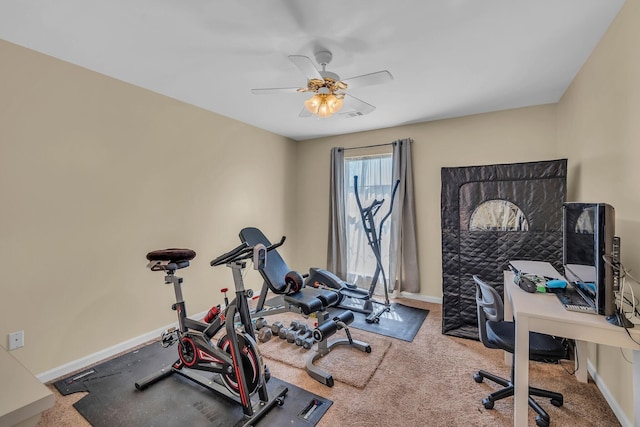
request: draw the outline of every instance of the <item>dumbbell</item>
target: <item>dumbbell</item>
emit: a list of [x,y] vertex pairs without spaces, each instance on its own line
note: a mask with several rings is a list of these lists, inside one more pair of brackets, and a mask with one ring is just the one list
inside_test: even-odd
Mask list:
[[286,338],[289,343],[294,343],[296,340],[297,336],[306,333],[309,329],[307,325],[303,323],[299,323],[296,331],[290,331],[286,334]]
[[280,329],[278,334],[279,338],[284,340],[285,339],[287,338],[287,334],[294,333],[297,328],[297,325],[293,325],[288,328],[284,328]]
[[292,325],[292,327],[297,326],[297,329],[287,332],[286,337],[287,341],[290,343],[294,343],[297,335],[303,334],[309,329],[307,325],[306,324],[295,321],[296,325]]
[[304,340],[312,336],[313,332],[311,328],[310,330],[305,324],[303,329],[302,327],[300,331],[296,336],[295,339],[295,344],[298,346],[302,346]]
[[312,335],[308,337],[304,339],[303,339],[301,344],[304,349],[309,349],[314,345],[315,341]]
[[278,335],[280,330],[284,328],[284,325],[279,321],[275,321],[270,327],[271,330],[273,335]]
[[278,334],[279,338],[283,339],[287,339],[287,341],[292,342],[294,341],[294,336],[296,332],[299,328],[301,324],[301,323],[296,320],[292,321],[289,328],[287,329],[283,329],[285,328],[280,329]]
[[273,334],[271,329],[267,327],[263,327],[259,330],[258,335],[258,340],[263,343],[268,341],[272,338]]
[[265,327],[269,326],[264,317],[261,317],[257,319],[255,323],[255,329],[259,331]]

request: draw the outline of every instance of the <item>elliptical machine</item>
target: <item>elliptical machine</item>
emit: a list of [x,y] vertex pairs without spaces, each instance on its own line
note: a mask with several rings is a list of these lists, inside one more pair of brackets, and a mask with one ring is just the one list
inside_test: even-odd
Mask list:
[[[388,212],[381,220],[378,227],[376,229],[375,217],[381,207],[384,203],[384,199],[380,200],[374,199],[369,206],[363,208],[360,198],[358,188],[358,175],[354,176],[354,191],[363,226],[368,242],[376,261],[376,268],[371,281],[368,291],[360,288],[353,284],[345,283],[345,287],[341,290],[342,296],[364,301],[357,307],[346,305],[348,309],[362,313],[367,314],[366,323],[378,323],[381,315],[391,310],[391,305],[389,299],[387,280],[382,261],[381,248],[381,240],[382,230],[385,222],[390,216],[392,212],[396,193],[400,180],[396,181],[393,188]],[[379,301],[373,298],[380,274],[382,277],[382,283],[384,287],[384,301]],[[374,304],[383,306],[377,310],[374,308]]]
[[[252,425],[276,405],[282,406],[288,390],[284,385],[277,388],[274,399],[269,398],[266,386],[269,376],[257,347],[247,299],[253,296],[253,290],[245,290],[242,275],[248,259],[252,259],[256,270],[264,269],[267,251],[282,245],[282,241],[268,247],[261,245],[250,246],[245,243],[211,261],[210,266],[226,265],[232,269],[236,296],[230,303],[226,298],[226,288],[221,290],[225,295],[225,308],[222,312],[219,306],[213,307],[205,317],[204,322],[188,318],[181,288],[183,279],[175,275],[176,270],[187,267],[196,254],[192,249],[169,249],[152,251],[147,254],[151,271],[162,271],[166,273],[165,284],[173,284],[176,302],[172,307],[178,314],[178,326],[162,334],[162,341],[164,348],[178,342],[178,360],[170,366],[135,383],[137,390],[143,390],[160,380],[176,373],[212,391],[222,395],[242,405],[245,419],[244,425]],[[203,371],[219,374],[213,379],[200,375],[195,371]],[[226,333],[215,343],[211,340],[224,326]],[[259,397],[255,405],[250,398],[257,393]],[[236,317],[241,325],[238,332],[235,326]]]

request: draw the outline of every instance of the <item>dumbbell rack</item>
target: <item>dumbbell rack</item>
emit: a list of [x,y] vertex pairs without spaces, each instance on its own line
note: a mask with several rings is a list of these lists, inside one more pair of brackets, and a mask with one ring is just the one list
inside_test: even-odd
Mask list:
[[[287,329],[281,322],[277,321],[269,326],[262,317],[256,320],[256,328],[259,332],[268,327],[271,334],[265,342],[273,336],[277,336],[282,339],[309,350],[317,342],[317,351],[307,358],[305,369],[310,376],[321,383],[331,388],[334,384],[334,379],[330,373],[313,365],[316,360],[328,354],[334,348],[341,345],[351,346],[366,353],[371,353],[371,346],[364,342],[352,339],[347,325],[355,319],[352,311],[344,311],[337,315],[332,315],[326,311],[317,314],[318,325],[312,330],[307,325],[294,320]],[[328,338],[343,328],[347,337],[334,340],[329,343]],[[310,337],[302,338],[297,333],[303,325],[307,328],[304,333],[311,332]]]

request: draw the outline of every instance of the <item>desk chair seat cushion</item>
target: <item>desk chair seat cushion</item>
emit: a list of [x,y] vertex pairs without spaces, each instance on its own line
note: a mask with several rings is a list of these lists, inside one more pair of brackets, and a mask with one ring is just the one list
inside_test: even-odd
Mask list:
[[[534,332],[529,332],[529,348],[530,359],[535,360],[556,360],[568,358],[568,352],[565,340],[548,335]],[[487,339],[492,346],[502,349],[510,353],[514,353],[515,349],[515,323],[508,321],[486,321],[486,327]]]

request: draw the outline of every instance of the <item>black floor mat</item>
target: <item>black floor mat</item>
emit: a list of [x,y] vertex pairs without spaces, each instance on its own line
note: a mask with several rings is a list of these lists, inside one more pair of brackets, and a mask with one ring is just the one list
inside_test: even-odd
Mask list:
[[[110,426],[220,426],[228,427],[241,424],[244,416],[241,406],[179,375],[174,374],[152,385],[143,391],[135,389],[135,382],[173,363],[177,356],[175,347],[164,349],[160,343],[156,342],[59,381],[53,385],[64,395],[81,391],[89,391],[87,395],[73,405],[93,427]],[[271,394],[281,384],[289,388],[283,407],[276,406],[258,422],[258,426],[314,426],[333,402],[272,377],[268,383],[268,390]]]
[[[430,310],[421,309],[407,306],[393,302],[390,307],[390,311],[382,314],[379,319],[379,323],[367,323],[366,320],[367,315],[353,310],[355,319],[348,327],[364,330],[374,333],[406,341],[411,342],[414,338],[428,314]],[[373,304],[374,309],[378,310],[384,307],[383,305]],[[342,303],[347,305],[348,298]],[[353,303],[357,305],[359,301]],[[349,309],[349,306],[344,307]]]

